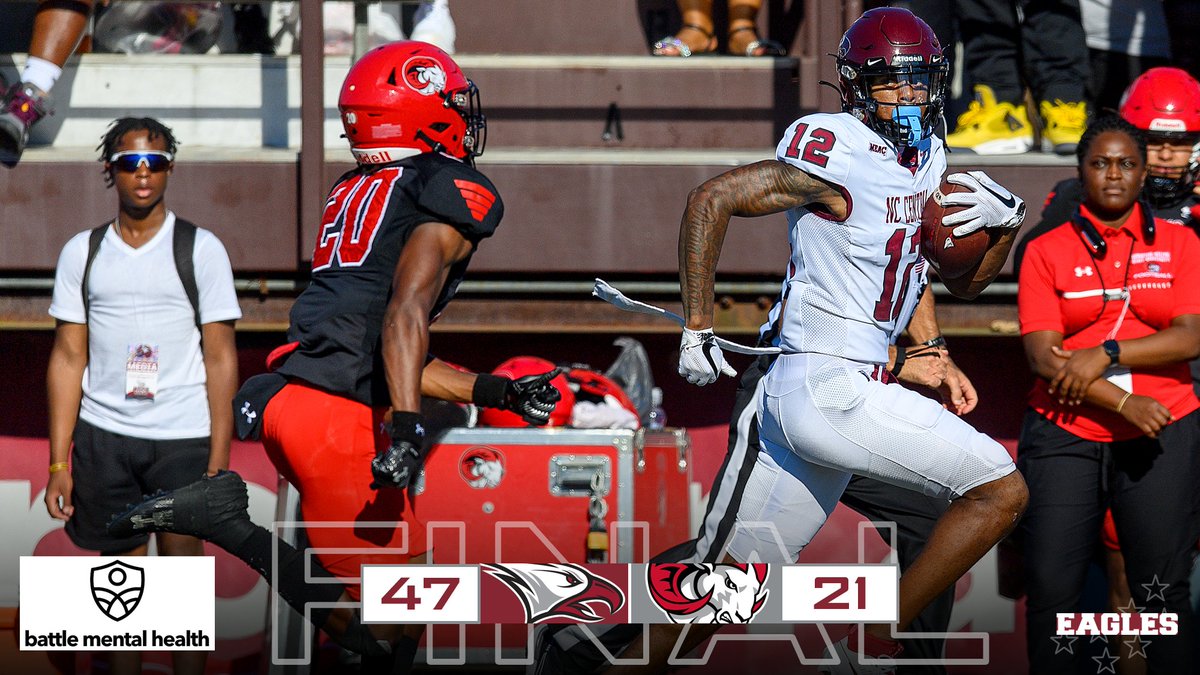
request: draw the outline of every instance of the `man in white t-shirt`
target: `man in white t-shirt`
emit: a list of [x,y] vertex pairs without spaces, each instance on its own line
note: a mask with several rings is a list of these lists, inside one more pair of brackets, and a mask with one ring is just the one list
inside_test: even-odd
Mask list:
[[[233,322],[241,316],[226,250],[212,233],[185,222],[166,209],[164,198],[177,144],[170,129],[150,118],[121,118],[111,125],[101,144],[106,178],[118,195],[118,214],[109,224],[75,235],[63,248],[58,264],[50,314],[56,318],[56,334],[47,375],[50,417],[50,473],[45,502],[51,517],[66,521],[65,531],[76,545],[105,554],[146,555],[149,535],[114,538],[105,529],[111,514],[153,492],[178,488],[228,467],[232,424],[231,401],[238,382]],[[162,555],[203,555],[202,541],[189,536],[159,533],[156,546]],[[204,672],[204,652],[174,652],[175,672]],[[111,672],[140,672],[140,653],[113,652]]]

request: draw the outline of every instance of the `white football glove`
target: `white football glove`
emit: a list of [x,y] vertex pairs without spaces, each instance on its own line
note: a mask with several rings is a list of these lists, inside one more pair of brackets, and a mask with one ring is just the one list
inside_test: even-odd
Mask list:
[[725,361],[722,351],[715,341],[712,329],[694,331],[684,327],[681,341],[679,365],[679,373],[690,383],[701,386],[713,383],[721,373],[735,378],[736,370]]
[[1026,208],[1023,200],[991,179],[983,171],[949,174],[946,181],[969,188],[972,192],[957,192],[945,195],[942,201],[943,206],[967,206],[965,210],[945,216],[942,221],[943,225],[954,226],[953,235],[959,238],[983,228],[1016,228],[1022,224]]

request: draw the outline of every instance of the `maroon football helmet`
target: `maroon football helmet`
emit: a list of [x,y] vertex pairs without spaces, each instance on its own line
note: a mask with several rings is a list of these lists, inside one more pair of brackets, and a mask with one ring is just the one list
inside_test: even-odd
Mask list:
[[[851,25],[842,38],[836,57],[839,82],[844,111],[853,114],[865,124],[901,147],[920,144],[931,136],[943,110],[948,69],[948,65],[935,34],[926,23],[906,9],[885,7],[867,11]],[[909,83],[923,99],[907,105],[896,105],[891,120],[880,119],[876,113],[880,102],[871,96],[872,86],[891,83]]]
[[435,46],[420,41],[400,41],[378,47],[367,52],[352,66],[343,83],[338,102],[346,137],[359,164],[380,164],[418,153],[441,152],[468,161],[484,152],[486,122],[480,107],[478,89],[463,73],[450,56]]

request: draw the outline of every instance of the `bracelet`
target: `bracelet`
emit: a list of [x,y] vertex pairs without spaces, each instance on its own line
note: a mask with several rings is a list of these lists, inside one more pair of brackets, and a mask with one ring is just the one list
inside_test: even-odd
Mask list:
[[65,462],[59,462],[53,463],[49,465],[49,473],[51,474],[66,470],[69,468],[69,463],[64,461]]
[[1119,415],[1122,411],[1123,407],[1128,399],[1132,396],[1132,392],[1126,392],[1116,408],[1116,411]]
[[929,347],[934,347],[947,348],[947,342],[945,336],[939,335],[920,344],[924,346]]
[[898,377],[904,364],[906,357],[906,350],[902,347],[897,347],[895,360],[893,366],[890,371],[894,377]]

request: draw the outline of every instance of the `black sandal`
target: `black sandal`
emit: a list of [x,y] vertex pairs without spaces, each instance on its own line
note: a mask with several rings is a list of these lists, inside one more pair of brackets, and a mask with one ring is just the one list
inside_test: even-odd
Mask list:
[[746,26],[729,31],[727,37],[731,38],[734,34],[746,31],[752,31],[755,35],[755,39],[748,44],[743,54],[733,54],[737,55],[751,57],[781,57],[786,56],[786,50],[783,45],[775,41],[768,39],[759,39],[756,28],[750,26]]
[[[713,54],[717,48],[717,41],[714,35],[704,28],[694,24],[684,24],[680,30],[689,29],[700,33],[706,37],[708,48],[702,51],[694,51],[684,42],[675,35],[664,37],[652,45],[652,55],[667,57],[685,57]],[[677,53],[661,53],[665,49],[675,49]]]

